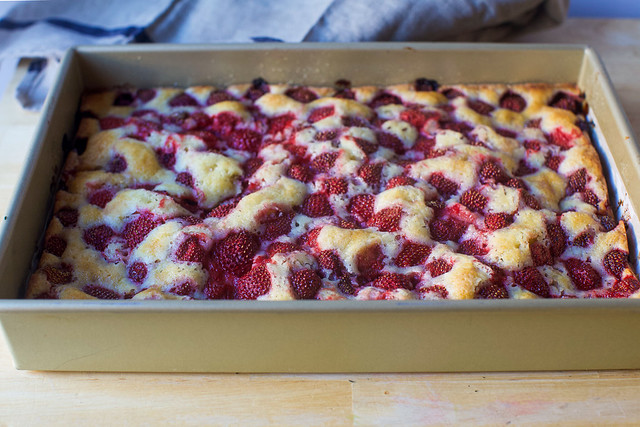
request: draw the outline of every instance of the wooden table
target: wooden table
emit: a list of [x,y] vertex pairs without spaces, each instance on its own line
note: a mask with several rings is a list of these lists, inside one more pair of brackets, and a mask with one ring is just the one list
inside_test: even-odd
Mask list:
[[[517,373],[302,375],[66,373],[23,371],[14,370],[5,340],[0,336],[0,425],[138,424],[153,425],[163,422],[194,425],[213,424],[249,425],[264,424],[287,425],[365,425],[530,424],[560,424],[565,425],[640,424],[640,371]],[[556,29],[514,38],[515,42],[583,43],[593,45],[603,58],[636,134],[640,135],[640,20],[571,19]],[[12,96],[12,91],[24,70],[23,64],[9,91],[0,102],[0,213],[4,215],[25,159],[39,114],[21,111]]]

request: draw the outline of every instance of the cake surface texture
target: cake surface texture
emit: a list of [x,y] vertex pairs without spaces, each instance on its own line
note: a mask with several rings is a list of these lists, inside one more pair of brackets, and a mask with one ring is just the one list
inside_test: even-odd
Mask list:
[[560,298],[623,298],[640,296],[640,284],[630,266],[625,222],[614,220],[599,156],[589,138],[585,100],[575,84],[462,85],[444,86],[427,79],[387,87],[353,86],[341,80],[333,87],[313,87],[270,83],[258,78],[251,83],[221,88],[208,86],[146,89],[121,88],[84,94],[75,147],[67,156],[39,264],[28,282],[26,298],[81,299],[197,299],[320,300]]

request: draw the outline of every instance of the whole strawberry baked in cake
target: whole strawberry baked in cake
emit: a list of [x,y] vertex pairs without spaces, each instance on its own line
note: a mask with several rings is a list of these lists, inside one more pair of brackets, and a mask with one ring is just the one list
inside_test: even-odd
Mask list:
[[218,88],[208,86],[144,89],[121,88],[85,94],[82,101],[75,149],[68,154],[38,269],[30,276],[27,298],[320,300],[560,298],[623,298],[640,296],[640,284],[630,267],[625,222],[614,220],[599,157],[589,138],[585,100],[576,86],[568,84],[466,85],[442,86],[429,79],[385,87],[351,87],[348,81],[338,81],[334,87],[312,87],[270,83],[258,78],[250,84]]

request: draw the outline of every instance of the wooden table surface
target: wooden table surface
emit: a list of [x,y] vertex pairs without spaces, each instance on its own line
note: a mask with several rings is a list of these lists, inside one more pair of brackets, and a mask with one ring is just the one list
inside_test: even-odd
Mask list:
[[[4,338],[0,334],[0,425],[156,425],[162,422],[183,425],[221,424],[226,425],[390,425],[460,425],[550,424],[575,425],[640,425],[640,371],[610,371],[519,373],[386,374],[322,375],[226,374],[59,373],[15,370]],[[516,42],[580,43],[592,45],[599,52],[605,63],[636,134],[640,132],[640,20],[570,19],[558,28],[511,39]],[[11,94],[24,70],[24,64],[18,71],[9,90],[0,101],[0,215],[4,215],[15,188],[39,114],[22,111]]]

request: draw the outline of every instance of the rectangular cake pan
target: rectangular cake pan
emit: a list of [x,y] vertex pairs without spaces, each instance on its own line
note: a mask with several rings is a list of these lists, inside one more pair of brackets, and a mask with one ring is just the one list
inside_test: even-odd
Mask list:
[[126,84],[140,87],[205,84],[224,85],[249,81],[260,76],[271,82],[292,82],[315,85],[331,85],[336,79],[347,78],[353,85],[402,83],[424,76],[445,83],[577,82],[588,98],[591,119],[597,123],[596,144],[610,182],[611,200],[618,218],[627,220],[632,258],[637,271],[640,189],[640,152],[602,64],[593,50],[585,46],[465,44],[397,44],[280,44],[195,46],[153,45],[113,47],[81,47],[70,50],[63,61],[59,77],[48,98],[21,183],[6,222],[0,246],[0,321],[18,369],[51,370],[224,372],[412,372],[610,369],[640,368],[640,300],[570,300],[370,301],[302,301],[280,302],[232,301],[61,301],[20,299],[50,214],[52,194],[63,159],[63,145],[73,137],[75,113],[83,90]]

